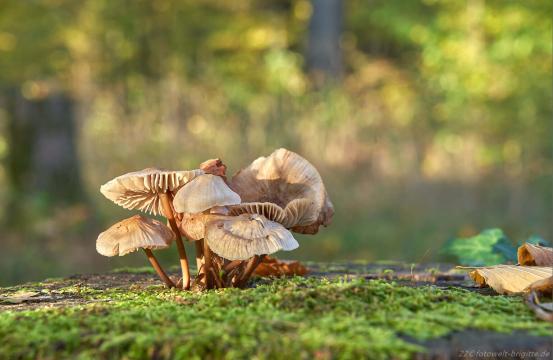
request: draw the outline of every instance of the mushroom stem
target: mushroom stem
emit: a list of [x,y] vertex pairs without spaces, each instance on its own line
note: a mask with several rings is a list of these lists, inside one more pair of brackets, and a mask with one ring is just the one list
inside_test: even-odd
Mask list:
[[161,193],[160,197],[164,212],[165,216],[169,223],[171,228],[175,234],[176,238],[176,243],[180,259],[180,264],[182,272],[183,289],[189,290],[190,286],[190,274],[189,265],[187,257],[185,248],[181,238],[180,232],[176,223],[173,210],[171,205],[171,201],[169,193]]
[[211,280],[211,274],[210,270],[212,266],[211,261],[211,252],[209,247],[207,241],[203,240],[203,244],[204,246],[203,250],[204,260],[204,270],[206,277],[206,284],[207,288],[211,288],[212,283]]
[[202,239],[204,247],[204,262],[205,282],[208,289],[211,289],[212,284],[211,279],[211,250],[209,249],[209,245],[207,245],[207,241],[206,241]]
[[250,259],[247,264],[246,267],[245,271],[239,280],[238,279],[237,285],[240,287],[244,286],[250,278],[253,273],[262,260],[265,255],[255,255],[254,257],[250,258]]
[[198,276],[205,273],[205,271],[202,265],[203,265],[203,243],[204,241],[205,240],[201,239],[194,242],[195,246],[195,251],[196,261],[198,272]]
[[216,286],[216,287],[221,288],[223,288],[224,287],[222,282],[219,276],[215,271],[213,267],[209,269],[211,270],[210,271],[213,276]]
[[161,279],[166,285],[169,288],[175,287],[175,284],[173,282],[167,275],[164,271],[151,250],[145,248],[143,249],[147,256],[149,261],[154,269]]
[[242,262],[241,260],[234,260],[230,262],[223,267],[223,271],[227,273],[229,272],[233,269],[239,266]]
[[234,279],[235,277],[238,272],[239,267],[237,267],[233,269],[228,273],[224,273],[224,282],[226,287],[229,287],[234,286]]

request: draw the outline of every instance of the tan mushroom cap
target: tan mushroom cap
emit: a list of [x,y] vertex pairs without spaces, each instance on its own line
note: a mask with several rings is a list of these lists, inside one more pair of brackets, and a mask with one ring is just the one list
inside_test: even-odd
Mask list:
[[209,222],[206,227],[205,238],[213,252],[220,256],[229,260],[244,260],[256,255],[271,254],[280,250],[291,250],[296,249],[299,245],[290,232],[280,224],[269,220],[262,215],[254,214],[244,214],[239,216]]
[[184,213],[182,220],[179,225],[179,229],[181,233],[188,239],[192,241],[196,241],[205,238],[205,228],[208,223],[212,221],[224,219],[229,217],[219,214],[212,214],[200,213],[196,214]]
[[227,168],[225,164],[218,158],[214,159],[210,159],[205,161],[200,164],[200,169],[203,170],[206,174],[210,174],[220,176],[225,179],[226,177],[226,170]]
[[204,174],[196,178],[178,191],[173,200],[173,205],[176,211],[182,213],[200,213],[213,207],[239,204],[241,200],[239,195],[230,189],[221,177],[209,174]]
[[334,214],[334,208],[332,203],[328,195],[325,190],[325,199],[323,207],[320,212],[317,221],[309,225],[301,226],[292,226],[291,230],[298,233],[309,234],[317,234],[320,225],[327,226],[332,222],[332,218]]
[[143,170],[128,173],[115,178],[100,187],[100,191],[105,197],[126,209],[135,209],[156,215],[163,214],[163,210],[160,199],[158,195],[165,192],[175,192],[187,183],[198,176],[203,174],[203,171],[198,169],[187,171],[168,171],[152,168],[148,168]]
[[99,254],[106,256],[122,256],[135,251],[141,248],[148,249],[160,249],[167,248],[174,238],[174,232],[162,223],[156,220],[147,218],[140,215],[136,215],[115,224],[98,236],[96,244],[96,249]]
[[239,194],[244,203],[231,207],[231,214],[255,213],[263,215],[269,219],[280,223],[284,226],[298,232],[311,233],[316,233],[320,225],[328,225],[331,221],[334,211],[320,175],[313,165],[297,154],[282,148],[275,151],[267,157],[260,157],[247,167],[239,171],[232,179],[231,188]]

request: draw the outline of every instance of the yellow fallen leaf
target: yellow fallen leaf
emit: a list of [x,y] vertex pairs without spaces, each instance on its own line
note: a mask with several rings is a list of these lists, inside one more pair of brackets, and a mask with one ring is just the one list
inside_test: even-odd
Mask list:
[[475,268],[469,273],[470,277],[481,286],[487,285],[500,294],[511,294],[524,292],[532,283],[551,277],[553,273],[553,267],[504,265],[496,265],[498,266]]
[[517,253],[518,261],[520,265],[539,266],[553,266],[553,248],[546,247],[526,243],[519,247]]

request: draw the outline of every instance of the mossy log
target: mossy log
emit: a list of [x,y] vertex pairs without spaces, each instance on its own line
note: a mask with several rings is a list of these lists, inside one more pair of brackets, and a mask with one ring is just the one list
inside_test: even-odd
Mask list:
[[452,272],[444,265],[415,266],[394,263],[368,264],[357,263],[323,264],[310,263],[311,274],[306,277],[271,279],[254,278],[245,289],[223,289],[198,292],[164,288],[153,272],[145,269],[125,269],[102,275],[78,275],[63,279],[54,279],[0,289],[0,354],[6,358],[130,358],[134,359],[207,358],[276,358],[280,359],[313,358],[327,359],[392,358],[439,358],[474,357],[485,358],[501,352],[504,359],[523,351],[538,354],[551,353],[550,335],[553,330],[553,325],[536,319],[520,297],[492,295],[491,291],[477,288],[461,273]]

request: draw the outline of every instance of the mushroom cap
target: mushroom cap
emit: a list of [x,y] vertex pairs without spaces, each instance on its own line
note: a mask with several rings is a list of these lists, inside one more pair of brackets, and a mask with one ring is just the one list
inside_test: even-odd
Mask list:
[[186,213],[199,213],[216,206],[223,206],[239,204],[241,200],[239,195],[230,189],[221,177],[209,174],[205,174],[195,178],[195,179],[181,188],[176,194],[173,201],[174,208],[177,212]]
[[159,221],[139,215],[136,215],[119,222],[109,228],[98,236],[96,244],[96,249],[99,254],[106,256],[122,256],[135,251],[141,248],[148,249],[160,249],[167,248],[174,238],[174,233],[169,228]]
[[316,234],[318,231],[320,225],[327,226],[332,222],[332,218],[334,214],[334,208],[332,203],[329,198],[325,190],[325,201],[322,209],[316,222],[309,225],[303,226],[292,226],[291,230],[298,233],[307,234]]
[[244,203],[231,207],[231,214],[255,213],[263,215],[271,220],[276,221],[295,231],[310,233],[316,233],[320,225],[328,225],[334,212],[333,207],[318,171],[306,159],[291,151],[282,148],[275,151],[267,157],[261,157],[257,159],[244,169],[240,170],[232,179],[231,188],[239,194]]
[[168,171],[151,168],[147,168],[142,170],[125,174],[111,180],[101,186],[100,191],[105,197],[126,209],[135,209],[156,215],[163,214],[163,210],[159,196],[160,193],[171,192],[175,192],[187,183],[198,176],[203,174],[203,170],[177,171]]
[[205,161],[200,164],[200,169],[202,170],[207,174],[217,175],[222,177],[225,178],[227,166],[218,158],[215,159],[210,159]]
[[222,257],[231,260],[244,260],[256,255],[271,254],[280,250],[291,250],[296,249],[299,245],[290,232],[280,224],[269,220],[264,216],[256,214],[244,214],[242,215],[209,222],[206,227],[205,238],[213,252]]
[[219,214],[212,214],[200,213],[196,214],[184,213],[181,221],[179,225],[179,229],[181,233],[188,239],[192,241],[196,241],[205,238],[205,228],[207,224],[211,221],[219,220],[224,219],[229,217]]

